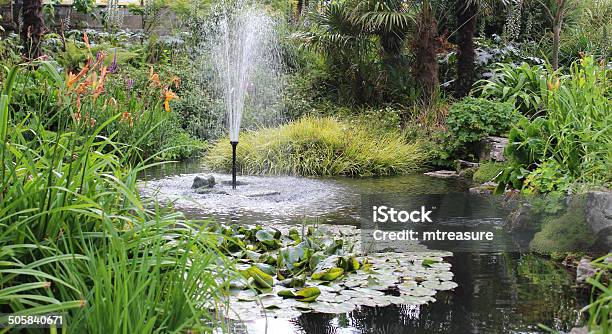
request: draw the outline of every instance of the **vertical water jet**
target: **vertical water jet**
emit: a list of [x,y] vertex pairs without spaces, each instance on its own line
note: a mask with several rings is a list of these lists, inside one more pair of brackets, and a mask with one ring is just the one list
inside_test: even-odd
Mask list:
[[271,18],[263,7],[246,0],[230,3],[223,2],[217,9],[217,14],[213,15],[205,34],[210,37],[205,50],[205,56],[212,61],[213,76],[224,101],[225,108],[225,123],[228,128],[230,143],[232,147],[232,187],[236,189],[236,151],[239,140],[239,132],[244,118],[250,126],[271,125],[278,119],[278,112],[275,108],[274,103],[279,94],[281,66],[275,20]]

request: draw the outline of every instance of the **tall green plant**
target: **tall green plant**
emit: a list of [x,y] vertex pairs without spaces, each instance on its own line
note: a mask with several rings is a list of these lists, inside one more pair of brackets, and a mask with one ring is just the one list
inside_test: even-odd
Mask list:
[[[200,226],[183,218],[182,214],[160,207],[154,202],[141,199],[137,190],[138,174],[152,165],[142,162],[129,169],[128,157],[122,155],[127,146],[113,141],[114,133],[107,137],[100,135],[116,117],[96,125],[90,132],[80,134],[65,127],[50,132],[36,115],[29,114],[22,119],[11,118],[10,101],[11,91],[18,81],[17,70],[12,70],[0,97],[0,155],[1,159],[0,206],[0,313],[15,313],[19,315],[45,314],[51,312],[67,312],[66,332],[71,333],[103,333],[114,332],[139,333],[201,331],[208,332],[219,323],[214,311],[223,309],[221,291],[232,275],[231,267],[216,246],[217,236],[209,232],[200,232]],[[12,330],[6,327],[0,333]]]
[[[505,152],[513,164],[499,177],[500,191],[508,185],[518,188],[523,187],[527,175],[536,169],[537,173],[530,177],[527,185],[534,191],[549,191],[545,189],[538,189],[537,184],[549,184],[549,182],[539,182],[538,178],[555,174],[554,179],[560,179],[556,173],[560,173],[574,181],[592,184],[609,185],[612,181],[612,173],[609,167],[612,160],[612,113],[610,109],[610,70],[603,65],[597,64],[590,55],[573,64],[567,77],[552,79],[547,82],[547,94],[544,103],[546,113],[530,121],[522,121],[510,131],[509,142]],[[539,168],[553,168],[555,173],[545,172]]]

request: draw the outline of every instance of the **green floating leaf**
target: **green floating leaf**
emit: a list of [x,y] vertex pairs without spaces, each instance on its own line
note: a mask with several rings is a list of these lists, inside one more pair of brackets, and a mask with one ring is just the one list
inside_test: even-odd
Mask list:
[[295,292],[289,289],[280,290],[277,295],[288,298],[295,298],[300,301],[305,302],[310,302],[314,301],[318,298],[321,293],[320,289],[316,287],[307,287]]
[[434,259],[425,259],[422,261],[422,265],[425,267],[430,267],[434,264],[440,262]]
[[304,302],[310,302],[316,300],[317,298],[321,293],[320,289],[316,287],[307,287],[302,289],[295,293],[297,299]]
[[265,230],[260,230],[256,232],[255,236],[257,240],[261,242],[270,241],[274,240],[274,235],[269,232]]
[[312,275],[312,279],[319,280],[328,281],[332,281],[336,279],[341,276],[344,272],[343,268],[339,268],[335,267],[336,268],[332,268],[325,270],[313,273]]
[[263,263],[256,263],[255,266],[259,269],[265,273],[269,275],[274,275],[276,272],[276,268],[270,265]]
[[257,267],[251,265],[251,267],[241,272],[244,276],[250,280],[252,279],[256,284],[258,286],[262,288],[271,288],[274,283],[273,277],[267,274]]
[[290,289],[284,289],[277,292],[278,296],[290,298],[295,298],[296,296],[294,292]]

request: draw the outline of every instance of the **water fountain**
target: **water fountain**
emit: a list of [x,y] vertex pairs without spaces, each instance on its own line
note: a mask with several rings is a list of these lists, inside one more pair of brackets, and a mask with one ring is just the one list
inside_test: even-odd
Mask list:
[[265,90],[275,86],[277,82],[280,65],[277,49],[278,44],[276,40],[275,23],[263,9],[247,1],[239,1],[234,6],[223,4],[219,19],[213,26],[215,38],[211,39],[212,43],[209,49],[212,53],[217,81],[224,98],[227,124],[229,128],[229,136],[232,147],[232,188],[236,189],[236,152],[239,140],[239,134],[246,104],[258,113],[264,103],[269,102]]

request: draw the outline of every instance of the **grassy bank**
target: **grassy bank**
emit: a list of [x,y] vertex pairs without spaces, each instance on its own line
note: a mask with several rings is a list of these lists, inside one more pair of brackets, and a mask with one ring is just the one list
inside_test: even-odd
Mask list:
[[[267,128],[257,131],[241,133],[237,154],[238,170],[244,174],[278,174],[301,175],[319,175],[323,176],[338,175],[361,176],[403,174],[418,170],[426,161],[426,155],[418,142],[406,143],[401,134],[396,132],[390,132],[379,134],[363,125],[351,125],[334,118],[318,118],[306,117],[297,121],[275,128]],[[207,153],[206,162],[214,170],[229,171],[231,167],[231,147],[228,139],[222,139]]]

